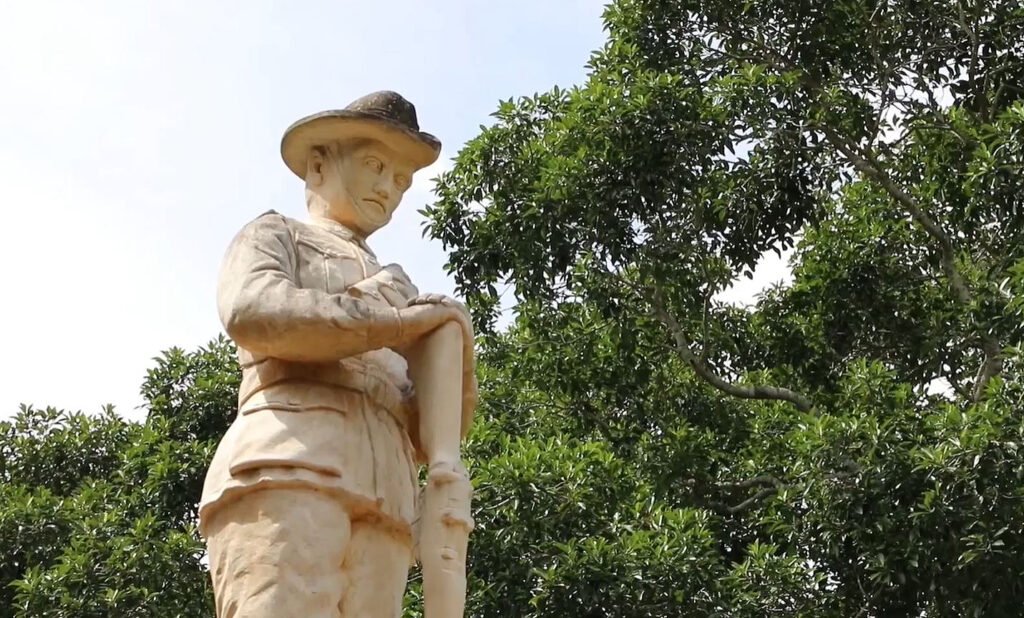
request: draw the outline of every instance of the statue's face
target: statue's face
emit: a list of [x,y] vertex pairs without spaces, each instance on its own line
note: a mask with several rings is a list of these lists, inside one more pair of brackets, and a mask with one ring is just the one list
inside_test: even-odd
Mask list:
[[318,168],[320,177],[306,180],[319,180],[320,184],[315,190],[327,204],[326,216],[364,236],[368,236],[389,222],[402,197],[411,184],[413,168],[394,151],[382,142],[365,140],[341,145],[325,160],[318,152],[312,155],[312,171]]

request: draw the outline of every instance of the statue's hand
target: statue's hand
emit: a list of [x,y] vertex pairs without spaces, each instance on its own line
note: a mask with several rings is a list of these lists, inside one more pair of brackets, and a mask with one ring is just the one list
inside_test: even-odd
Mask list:
[[464,304],[457,300],[442,294],[431,293],[411,297],[408,301],[409,306],[420,304],[438,304],[443,306],[455,308],[464,314],[466,318],[470,317],[467,307]]
[[464,349],[463,358],[463,408],[471,414],[476,407],[478,398],[474,346],[474,333],[470,313],[464,304],[443,294],[429,293],[414,297],[408,301],[409,307],[443,307],[455,312],[458,316],[458,321],[462,329]]
[[403,325],[403,343],[393,349],[406,358],[412,364],[424,361],[421,355],[423,348],[419,344],[430,332],[448,322],[457,322],[462,332],[461,342],[462,348],[462,425],[461,430],[464,438],[470,426],[472,417],[478,401],[478,389],[474,348],[475,344],[472,323],[468,310],[463,304],[449,297],[439,294],[424,294],[411,299],[407,308],[398,311]]
[[401,348],[407,348],[414,345],[425,335],[449,321],[457,321],[465,332],[472,333],[472,328],[467,316],[459,309],[452,306],[438,303],[415,303],[399,310],[402,327],[402,337]]
[[398,309],[406,308],[410,299],[418,295],[418,291],[399,264],[388,264],[372,276],[353,285],[348,288],[350,294],[361,297],[366,296],[381,298],[389,305]]
[[381,285],[380,290],[391,305],[397,308],[403,308],[408,306],[408,301],[419,294],[418,289],[412,284],[410,278],[399,264],[387,264],[378,274],[381,278]]
[[408,300],[408,306],[431,305],[444,307],[455,311],[458,315],[458,321],[463,331],[464,339],[471,348],[474,340],[474,333],[471,316],[466,306],[462,303],[452,298],[442,294],[431,293],[416,296]]

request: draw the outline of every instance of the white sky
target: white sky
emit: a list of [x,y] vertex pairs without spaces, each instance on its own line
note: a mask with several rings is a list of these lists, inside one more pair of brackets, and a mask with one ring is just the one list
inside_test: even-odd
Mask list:
[[[0,314],[5,331],[0,366],[0,417],[15,413],[20,402],[96,412],[106,402],[129,414],[142,402],[137,392],[152,358],[171,345],[192,349],[220,333],[214,302],[215,276],[223,252],[236,230],[270,207],[295,218],[305,216],[301,185],[280,162],[277,145],[284,128],[303,115],[344,105],[376,89],[395,89],[416,104],[421,125],[444,141],[441,166],[489,119],[499,100],[581,82],[589,52],[602,44],[601,0],[309,2],[232,1],[214,2],[63,2],[29,0],[4,2],[0,22],[0,200],[4,214],[0,258],[7,268]],[[430,201],[430,169],[420,173],[390,226],[370,240],[382,260],[401,262],[423,291],[451,292],[453,285],[443,274],[444,256],[439,245],[422,239],[418,210]]]
[[0,13],[0,201],[4,215],[0,260],[8,266],[0,312],[4,329],[0,362],[0,417],[12,415],[20,402],[94,412],[107,402],[131,417],[140,417],[138,389],[154,357],[168,347],[194,348],[220,333],[214,302],[216,270],[230,238],[249,220],[271,208],[293,217],[304,217],[301,183],[281,163],[277,149],[283,129],[302,115],[343,106],[358,96],[380,89],[395,89],[416,104],[421,127],[439,136],[445,145],[436,169],[420,172],[391,225],[370,240],[381,260],[401,262],[422,291],[452,292],[453,284],[443,274],[445,257],[438,244],[422,239],[418,210],[431,200],[429,180],[489,118],[499,100],[581,82],[589,52],[602,44],[601,0],[278,2],[266,0],[199,2],[7,0]]

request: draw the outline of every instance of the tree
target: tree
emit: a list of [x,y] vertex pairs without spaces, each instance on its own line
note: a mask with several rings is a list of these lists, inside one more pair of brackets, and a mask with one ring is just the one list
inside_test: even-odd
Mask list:
[[209,577],[202,563],[203,546],[195,528],[198,496],[213,449],[233,416],[239,378],[232,345],[222,338],[190,354],[176,348],[163,353],[141,387],[150,412],[144,424],[125,421],[109,408],[97,416],[24,406],[12,421],[0,422],[0,561],[0,606],[2,615],[80,618],[117,616],[190,617],[213,614]]
[[[608,43],[593,55],[585,84],[500,104],[495,123],[462,149],[453,171],[439,178],[439,201],[428,209],[432,232],[452,249],[451,266],[477,320],[481,403],[466,449],[476,489],[467,615],[543,617],[1015,616],[1022,601],[1024,376],[1021,348],[1024,278],[1021,236],[1024,14],[1013,2],[745,2],[619,0],[607,9]],[[210,594],[194,524],[200,482],[213,448],[234,414],[238,375],[230,344],[220,339],[202,350],[162,354],[143,386],[150,412],[145,423],[29,409],[0,427],[0,606],[13,616],[211,616]],[[748,308],[716,301],[718,292],[753,270],[763,253],[794,248],[792,283],[771,288]],[[495,327],[501,284],[513,289],[515,322],[503,332]],[[420,615],[414,572],[406,616]]]
[[[509,541],[505,551],[535,558],[518,615],[548,615],[552,606],[587,615],[668,615],[663,605],[612,605],[625,577],[640,576],[651,599],[683,598],[671,614],[716,615],[911,616],[1012,615],[1024,599],[1021,483],[1022,379],[1024,134],[1024,8],[1016,1],[970,2],[619,0],[606,9],[607,44],[591,56],[585,84],[500,103],[495,122],[467,144],[438,183],[439,201],[426,209],[431,234],[451,250],[450,267],[474,311],[493,370],[510,384],[499,399],[485,390],[485,407],[506,434],[531,436],[529,448],[601,452],[633,482],[614,483],[593,466],[578,474],[587,488],[609,492],[592,503],[597,525],[542,530],[560,546],[525,554]],[[791,284],[773,286],[746,308],[716,301],[720,291],[753,271],[763,254],[793,250]],[[531,481],[535,494],[559,493],[530,525],[571,506],[560,472]],[[653,546],[626,565],[637,534],[681,556],[661,573]],[[512,291],[515,322],[506,334],[494,330],[503,285]],[[480,573],[484,581],[503,581],[506,552]],[[688,523],[674,530],[663,523],[668,512]],[[505,537],[529,525],[503,521]],[[514,440],[502,448],[529,451]]]

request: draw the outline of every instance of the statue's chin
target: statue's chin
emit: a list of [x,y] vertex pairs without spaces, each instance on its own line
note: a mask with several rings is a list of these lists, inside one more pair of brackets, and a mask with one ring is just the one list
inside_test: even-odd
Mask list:
[[360,222],[358,227],[368,235],[387,224],[390,219],[384,207],[376,202],[368,201],[363,201],[357,207],[357,220]]

